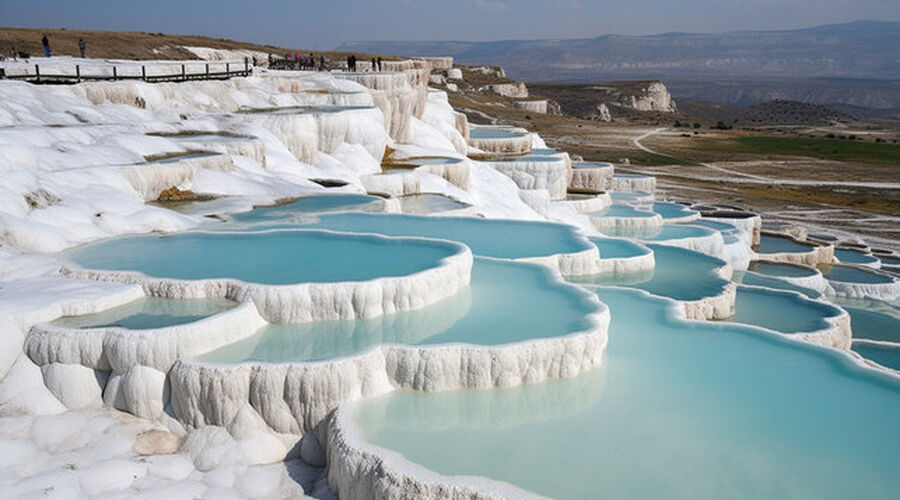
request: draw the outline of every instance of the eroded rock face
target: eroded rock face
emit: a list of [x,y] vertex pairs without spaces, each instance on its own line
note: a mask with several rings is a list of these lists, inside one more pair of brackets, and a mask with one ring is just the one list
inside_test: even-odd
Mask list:
[[505,97],[516,98],[527,98],[529,94],[526,85],[522,82],[511,82],[513,83],[491,84],[480,90],[486,90]]

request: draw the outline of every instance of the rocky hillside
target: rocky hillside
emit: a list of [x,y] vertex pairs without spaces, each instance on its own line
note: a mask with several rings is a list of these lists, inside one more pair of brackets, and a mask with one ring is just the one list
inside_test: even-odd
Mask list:
[[676,104],[665,85],[656,79],[648,81],[626,81],[587,85],[571,84],[531,84],[530,86],[534,95],[543,97],[557,102],[562,113],[572,116],[599,121],[611,121],[615,118],[630,115],[636,112],[674,113],[677,109]]

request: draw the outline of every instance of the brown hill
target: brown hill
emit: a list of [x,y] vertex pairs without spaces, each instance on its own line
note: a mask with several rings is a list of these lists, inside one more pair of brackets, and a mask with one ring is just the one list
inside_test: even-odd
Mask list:
[[[162,59],[180,60],[198,58],[193,53],[183,48],[185,46],[238,50],[252,50],[275,54],[294,53],[309,54],[310,50],[299,48],[289,48],[191,35],[172,35],[160,33],[151,33],[50,29],[20,28],[0,28],[0,57],[9,57],[13,50],[30,53],[33,57],[44,56],[41,41],[42,34],[46,33],[53,55],[78,56],[78,38],[83,38],[86,43],[88,56],[94,58],[127,59],[139,59],[143,60]],[[335,60],[346,58],[349,52],[315,52]],[[358,58],[368,59],[372,54],[355,52]],[[387,59],[396,58],[381,56]]]

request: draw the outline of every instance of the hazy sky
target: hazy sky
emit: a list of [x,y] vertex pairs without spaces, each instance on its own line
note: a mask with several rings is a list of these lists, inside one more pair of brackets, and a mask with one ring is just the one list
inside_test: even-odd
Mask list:
[[626,34],[652,34],[671,31],[714,32],[747,29],[776,29],[802,27],[862,19],[900,20],[900,0],[252,0],[0,0],[0,26],[11,26],[158,32],[203,35],[295,47],[329,49],[345,41],[364,40],[490,40],[513,38],[579,38],[611,33]]

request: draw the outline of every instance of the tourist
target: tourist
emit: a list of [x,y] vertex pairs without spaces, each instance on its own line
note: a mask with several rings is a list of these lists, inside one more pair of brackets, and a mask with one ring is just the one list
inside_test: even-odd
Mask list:
[[371,60],[372,70],[373,72],[377,70],[377,66],[376,59],[373,57]]
[[307,66],[312,70],[316,69],[315,68],[315,61],[314,54],[310,53],[307,59]]
[[85,58],[85,46],[86,46],[85,42],[83,38],[79,38],[78,43],[79,50],[80,52],[80,56],[81,58]]
[[380,57],[378,57],[377,62],[378,70],[379,72],[382,71],[382,58]]
[[44,34],[43,33],[42,40],[42,44],[44,49],[45,55],[45,57],[50,57],[51,55],[48,37]]
[[325,60],[324,55],[320,55],[319,67],[319,71],[324,71],[325,67]]

